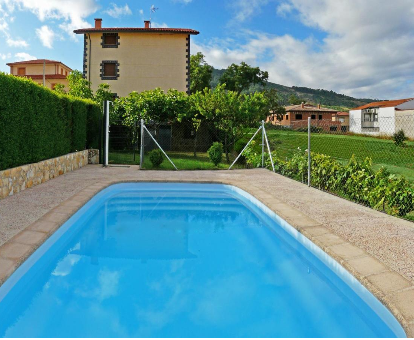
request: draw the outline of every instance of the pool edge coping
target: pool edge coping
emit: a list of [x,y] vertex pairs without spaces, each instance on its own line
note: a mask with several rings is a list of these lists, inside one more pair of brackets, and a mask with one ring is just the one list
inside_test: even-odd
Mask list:
[[205,183],[230,185],[245,191],[266,206],[335,260],[348,271],[386,307],[394,316],[400,324],[409,338],[414,336],[414,283],[404,278],[398,273],[358,247],[338,236],[313,219],[249,182],[245,181],[226,179],[211,180],[197,179],[189,180],[130,179],[126,180],[110,180],[100,181],[86,187],[48,212],[14,236],[0,247],[0,286],[59,228],[84,205],[98,193],[111,185],[122,183],[142,182],[167,183]]

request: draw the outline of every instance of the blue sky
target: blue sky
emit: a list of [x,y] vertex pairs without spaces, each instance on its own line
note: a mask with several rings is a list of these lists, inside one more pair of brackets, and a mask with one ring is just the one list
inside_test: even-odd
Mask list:
[[126,0],[122,1],[92,0],[0,0],[0,71],[8,71],[7,62],[32,58],[56,59],[75,69],[82,69],[83,40],[72,33],[73,29],[91,26],[95,17],[103,17],[103,27],[143,27],[143,20],[149,18],[152,4],[159,8],[152,17],[153,27],[175,27],[192,28],[200,31],[200,35],[192,38],[192,53],[200,51],[204,53],[208,62],[218,68],[224,68],[233,62],[238,63],[243,61],[268,71],[270,80],[279,84],[322,88],[359,97],[384,98],[397,98],[414,97],[414,20],[414,0],[396,0],[392,2],[383,0],[227,0],[220,1],[192,0]]

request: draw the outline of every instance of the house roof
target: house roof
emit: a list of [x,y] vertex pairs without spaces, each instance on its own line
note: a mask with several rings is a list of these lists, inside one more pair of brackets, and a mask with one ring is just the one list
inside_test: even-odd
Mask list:
[[304,104],[302,108],[302,104],[298,104],[300,105],[294,105],[286,106],[285,108],[286,112],[296,112],[300,111],[305,112],[310,112],[329,113],[337,113],[337,111],[332,109],[324,108],[323,107],[319,108],[316,106],[315,106],[308,104]]
[[338,112],[337,115],[340,116],[349,116],[349,112]]
[[8,66],[12,66],[26,64],[44,64],[42,63],[49,64],[61,64],[70,70],[72,70],[71,68],[59,61],[44,59],[36,59],[34,60],[22,61],[10,63],[5,64]]
[[192,29],[180,28],[149,28],[129,27],[131,28],[123,27],[114,27],[112,28],[87,28],[74,30],[74,33],[78,34],[91,33],[114,32],[149,33],[168,33],[183,34],[187,34],[198,35],[200,32]]
[[372,102],[368,104],[352,109],[355,110],[362,110],[368,108],[376,107],[381,108],[390,107],[394,107],[402,104],[409,101],[414,100],[414,98],[409,98],[407,99],[392,100],[386,101]]
[[[66,79],[67,77],[67,76],[59,74],[46,74],[45,77],[45,79]],[[43,75],[24,75],[19,77],[25,77],[33,79],[43,79]]]

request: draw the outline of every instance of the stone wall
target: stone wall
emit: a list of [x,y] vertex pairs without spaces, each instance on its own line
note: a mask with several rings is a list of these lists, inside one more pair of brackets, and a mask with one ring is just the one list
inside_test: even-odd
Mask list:
[[88,164],[95,164],[99,163],[99,150],[85,150],[78,152],[72,153],[62,156],[38,162],[0,171],[0,199],[4,198],[36,185],[43,183],[51,179],[64,174],[64,173],[78,169]]

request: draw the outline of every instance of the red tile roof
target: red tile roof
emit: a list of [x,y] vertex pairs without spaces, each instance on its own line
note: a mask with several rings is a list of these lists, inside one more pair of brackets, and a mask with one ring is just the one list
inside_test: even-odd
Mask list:
[[382,108],[389,107],[394,107],[409,101],[414,100],[414,98],[409,98],[407,99],[391,100],[387,101],[371,102],[373,103],[366,104],[353,109],[351,110],[362,110],[367,108],[376,107]]
[[[45,79],[66,79],[67,77],[66,75],[56,74],[46,74],[45,77]],[[25,75],[23,76],[18,76],[20,77],[25,77],[33,79],[43,79],[43,75]],[[15,75],[17,76],[19,75]]]
[[308,104],[304,104],[302,108],[302,104],[297,104],[299,105],[295,105],[285,106],[286,112],[296,112],[300,111],[305,112],[310,112],[329,113],[336,113],[339,111],[322,107],[318,108],[319,107]]
[[59,61],[44,59],[36,59],[34,60],[22,61],[18,62],[10,63],[5,64],[8,66],[12,66],[24,64],[44,64],[42,63],[49,64],[61,64],[66,67],[70,70],[72,70],[71,68]]
[[90,28],[80,29],[74,30],[74,33],[79,34],[90,33],[113,32],[129,32],[152,33],[166,33],[187,34],[197,35],[200,33],[197,31],[192,29],[178,28],[146,28],[130,27],[132,28],[123,27],[119,28],[116,27],[112,28]]

